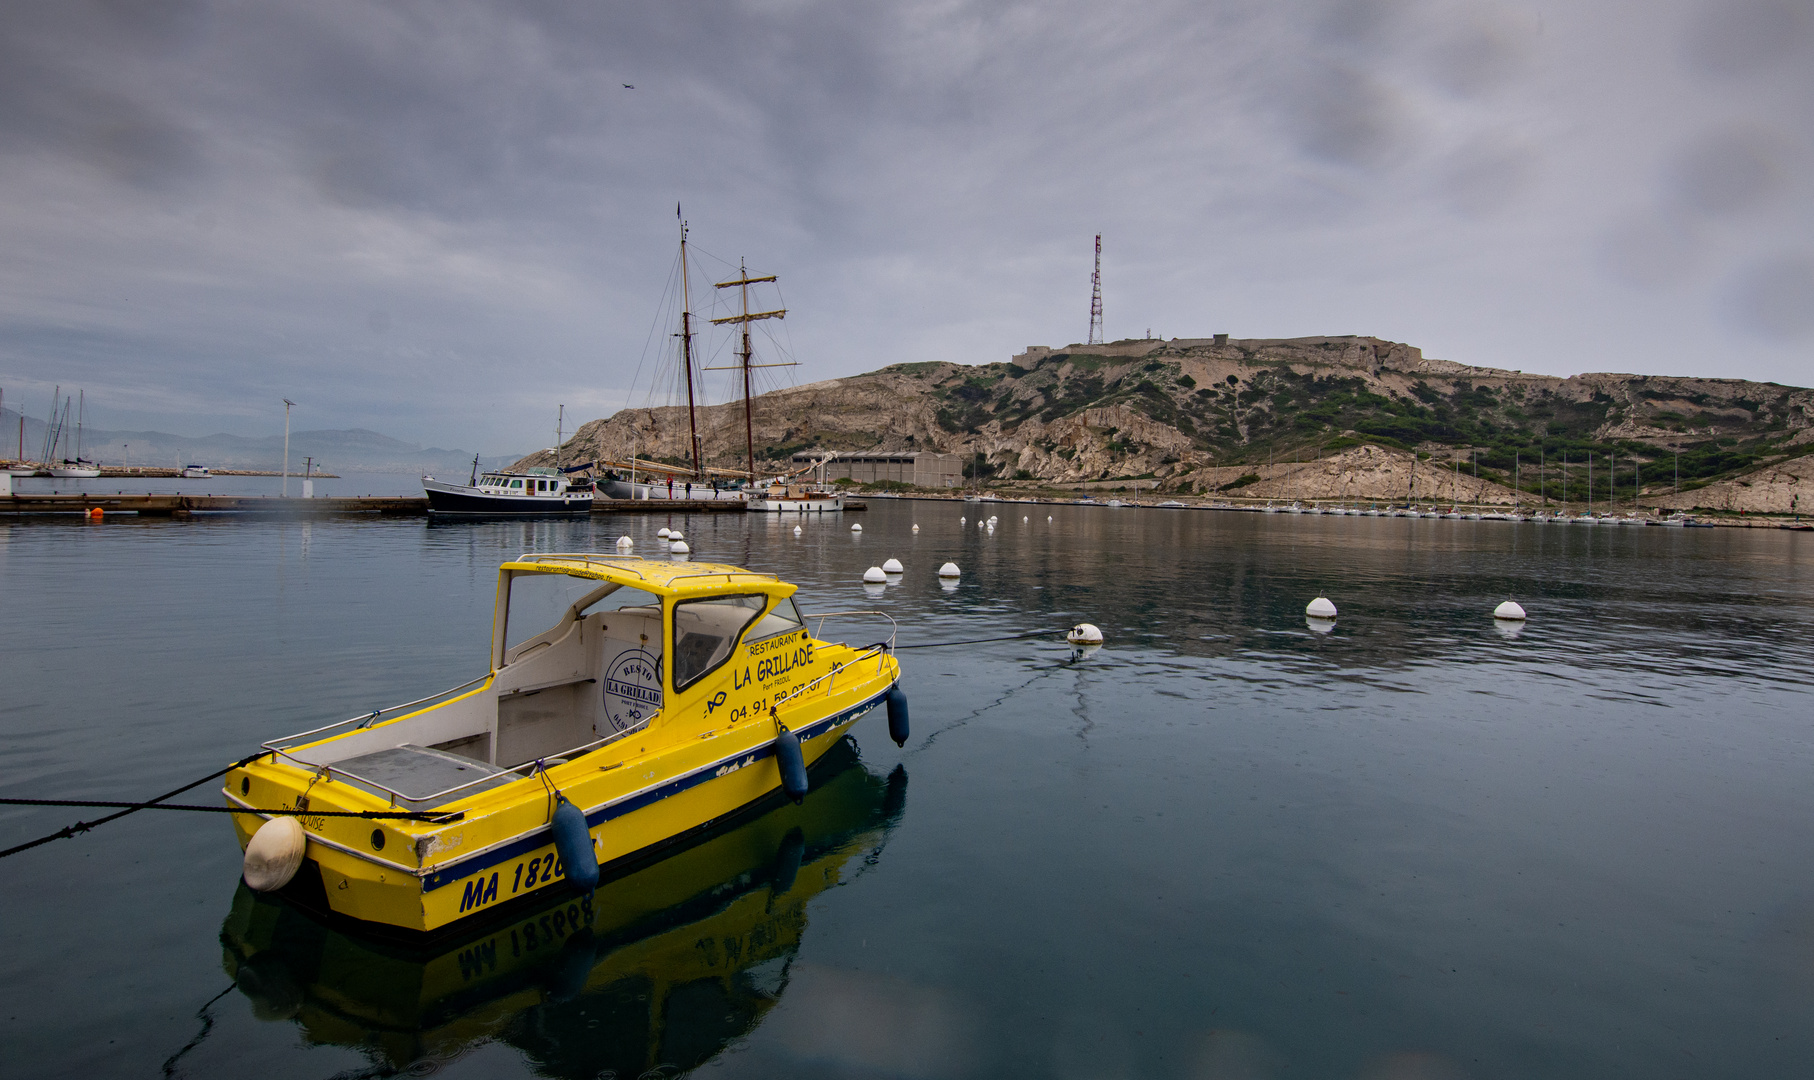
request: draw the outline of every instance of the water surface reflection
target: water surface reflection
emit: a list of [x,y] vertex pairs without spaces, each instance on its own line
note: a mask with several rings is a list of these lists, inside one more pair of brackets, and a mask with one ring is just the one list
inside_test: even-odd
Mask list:
[[539,1074],[557,1077],[668,1075],[698,1067],[753,1030],[782,997],[804,932],[809,902],[872,864],[905,808],[907,774],[899,765],[884,779],[864,768],[847,739],[812,770],[813,789],[802,805],[781,804],[603,882],[592,896],[573,893],[510,912],[482,927],[424,946],[373,936],[348,923],[325,921],[289,897],[260,895],[240,885],[221,930],[225,970],[262,1020],[295,1024],[309,1044],[343,1046],[363,1053],[378,1071],[425,1071],[496,1040],[516,1048]]

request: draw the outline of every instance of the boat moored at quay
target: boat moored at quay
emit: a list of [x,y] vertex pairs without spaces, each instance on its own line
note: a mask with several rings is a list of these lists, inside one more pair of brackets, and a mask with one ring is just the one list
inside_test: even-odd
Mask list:
[[517,472],[488,472],[467,485],[448,484],[425,475],[422,480],[430,514],[506,516],[584,514],[590,512],[595,495],[592,480],[571,479],[552,468],[536,467]]
[[904,743],[909,723],[891,637],[859,648],[822,637],[825,620],[873,613],[801,614],[790,582],[731,566],[578,553],[524,555],[499,567],[487,674],[442,694],[266,743],[262,753],[226,773],[223,789],[243,849],[246,883],[262,891],[287,889],[341,916],[411,931],[432,931],[548,889],[593,887],[604,867],[667,844],[782,792],[798,800],[807,792],[807,771],[858,719],[884,707],[891,737]]

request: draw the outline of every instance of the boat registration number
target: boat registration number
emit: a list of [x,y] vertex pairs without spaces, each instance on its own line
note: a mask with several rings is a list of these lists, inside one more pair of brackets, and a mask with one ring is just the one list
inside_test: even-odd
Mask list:
[[481,874],[466,882],[463,889],[460,909],[462,913],[476,909],[496,901],[500,895],[500,884],[504,880],[509,880],[509,895],[514,895],[549,883],[564,876],[564,865],[556,853],[551,853],[516,864],[507,879],[501,877],[504,871],[495,871],[488,875]]

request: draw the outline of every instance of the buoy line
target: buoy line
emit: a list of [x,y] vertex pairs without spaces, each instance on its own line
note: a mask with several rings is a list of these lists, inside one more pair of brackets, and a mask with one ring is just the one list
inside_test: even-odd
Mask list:
[[896,651],[908,649],[945,647],[1025,639],[1067,634],[1071,628],[1066,627],[991,638],[933,643],[901,644],[894,646]]
[[[4,858],[54,840],[73,836],[143,809],[161,805],[167,800],[202,784],[220,778],[233,769],[242,767],[272,751],[261,750],[204,777],[142,803],[116,804],[127,808],[90,822],[80,822],[34,840],[0,851],[0,858]],[[19,800],[6,800],[13,803]]]

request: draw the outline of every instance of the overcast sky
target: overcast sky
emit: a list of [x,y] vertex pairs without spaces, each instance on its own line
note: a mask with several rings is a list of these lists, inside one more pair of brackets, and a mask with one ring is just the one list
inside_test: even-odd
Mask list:
[[5,0],[0,23],[0,381],[7,405],[44,415],[53,383],[86,389],[90,424],[258,435],[282,429],[281,397],[299,401],[298,428],[366,427],[424,443],[500,454],[547,444],[559,402],[581,420],[647,401],[667,332],[664,306],[681,202],[709,274],[747,259],[753,273],[777,273],[789,316],[779,327],[800,367],[769,373],[795,384],[910,360],[1000,361],[1029,343],[1059,346],[1086,337],[1093,234],[1103,233],[1107,335],[1279,337],[1356,332],[1405,341],[1447,360],[1561,374],[1597,370],[1737,376],[1808,385],[1814,322],[1814,0],[1476,3],[1453,0],[1233,0],[1005,3],[770,0],[717,3],[287,0]]

